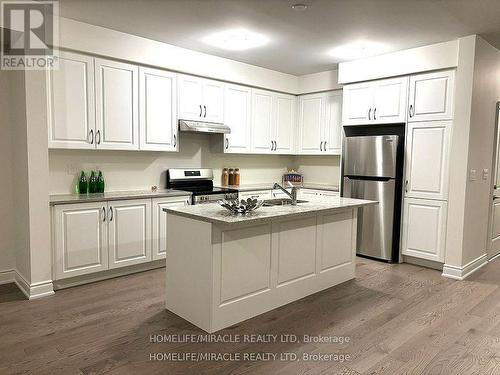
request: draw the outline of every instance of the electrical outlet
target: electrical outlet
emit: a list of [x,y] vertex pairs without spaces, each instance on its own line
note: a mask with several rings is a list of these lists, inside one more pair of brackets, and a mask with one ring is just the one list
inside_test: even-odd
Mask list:
[[78,167],[73,164],[68,164],[67,167],[67,174],[70,175],[74,175],[78,173],[79,171]]
[[482,176],[483,180],[487,180],[489,176],[489,170],[487,169],[483,169]]
[[476,181],[477,179],[477,173],[476,169],[472,169],[470,170],[469,179],[471,181]]

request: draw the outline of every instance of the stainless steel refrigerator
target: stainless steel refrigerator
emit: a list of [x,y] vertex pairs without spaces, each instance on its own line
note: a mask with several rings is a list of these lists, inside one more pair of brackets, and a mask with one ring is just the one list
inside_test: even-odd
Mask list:
[[379,201],[378,205],[361,208],[358,213],[357,234],[357,254],[364,256],[396,263],[399,259],[399,249],[402,185],[403,145],[403,136],[397,135],[357,135],[344,137],[342,172],[342,193],[344,197],[348,197]]

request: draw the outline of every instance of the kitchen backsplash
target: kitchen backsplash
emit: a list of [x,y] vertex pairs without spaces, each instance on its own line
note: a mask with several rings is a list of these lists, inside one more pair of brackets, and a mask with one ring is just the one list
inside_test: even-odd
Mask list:
[[210,138],[214,135],[205,135],[182,133],[180,141],[181,148],[178,153],[126,151],[59,150],[49,150],[50,194],[72,193],[81,170],[89,171],[98,169],[103,171],[106,179],[106,191],[149,189],[153,184],[164,189],[166,182],[166,169],[177,167],[202,167],[214,169],[214,182],[220,184],[222,168],[236,166],[240,168],[242,185],[280,181],[287,168],[299,169],[304,175],[305,182],[311,182],[338,185],[340,171],[338,156],[292,156],[242,155],[215,153],[210,150]]

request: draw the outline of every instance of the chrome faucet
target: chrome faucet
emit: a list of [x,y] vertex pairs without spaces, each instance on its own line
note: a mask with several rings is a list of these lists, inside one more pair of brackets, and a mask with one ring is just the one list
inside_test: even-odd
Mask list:
[[291,192],[289,192],[283,187],[277,183],[276,182],[273,186],[273,189],[279,189],[281,190],[290,197],[291,201],[291,205],[297,205],[297,199],[298,191],[298,187],[294,186],[289,182],[288,183],[291,188]]

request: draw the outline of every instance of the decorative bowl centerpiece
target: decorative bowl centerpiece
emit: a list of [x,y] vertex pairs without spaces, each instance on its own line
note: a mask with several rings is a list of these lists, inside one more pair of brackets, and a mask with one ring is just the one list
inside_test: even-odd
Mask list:
[[218,202],[221,206],[225,208],[234,214],[245,214],[254,211],[259,208],[263,205],[264,201],[259,201],[256,199],[247,198],[249,199],[239,201],[238,199],[230,200],[219,200]]

